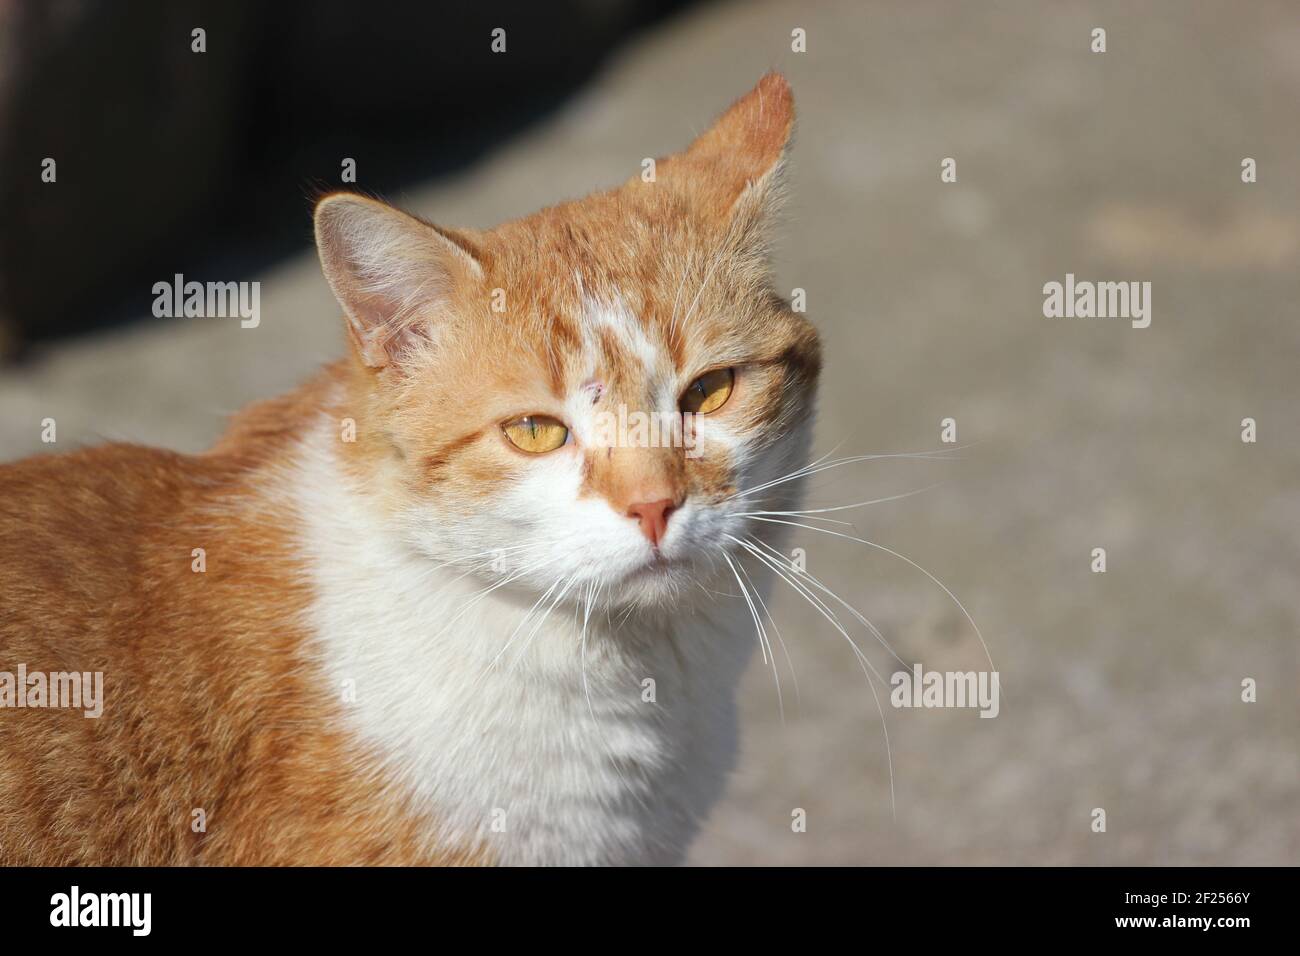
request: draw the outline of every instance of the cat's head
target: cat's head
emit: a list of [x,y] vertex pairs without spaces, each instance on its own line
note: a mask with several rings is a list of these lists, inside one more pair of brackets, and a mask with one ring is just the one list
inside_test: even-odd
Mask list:
[[545,593],[552,586],[618,603],[666,602],[720,572],[730,577],[725,556],[760,527],[740,513],[791,503],[796,482],[755,490],[806,463],[820,355],[817,333],[770,286],[766,241],[793,121],[793,100],[784,78],[769,73],[684,152],[656,162],[621,186],[484,231],[437,228],[373,200],[347,194],[328,195],[316,208],[316,237],[325,275],[346,313],[354,360],[350,398],[359,427],[352,460],[413,547],[433,558]]

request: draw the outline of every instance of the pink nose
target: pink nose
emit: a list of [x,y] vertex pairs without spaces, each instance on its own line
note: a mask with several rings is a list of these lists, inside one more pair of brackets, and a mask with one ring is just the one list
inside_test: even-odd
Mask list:
[[667,498],[652,502],[629,505],[627,516],[638,520],[643,533],[654,547],[658,547],[665,534],[668,517],[675,508],[674,500]]

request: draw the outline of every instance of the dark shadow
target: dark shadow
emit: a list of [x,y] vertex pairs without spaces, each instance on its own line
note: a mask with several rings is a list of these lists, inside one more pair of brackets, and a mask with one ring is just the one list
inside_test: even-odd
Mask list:
[[[494,3],[308,2],[149,0],[145,2],[22,5],[6,39],[13,56],[0,90],[0,333],[10,356],[22,345],[93,330],[151,313],[153,283],[181,274],[199,279],[242,279],[310,242],[310,200],[320,191],[348,187],[381,194],[464,167],[496,143],[546,116],[592,76],[619,42],[684,5],[684,0],[539,0]],[[345,156],[357,162],[356,186],[340,180]],[[193,52],[193,29],[206,30],[206,52]],[[55,182],[41,181],[45,158],[55,159]],[[491,49],[495,28],[505,29],[505,53]]]

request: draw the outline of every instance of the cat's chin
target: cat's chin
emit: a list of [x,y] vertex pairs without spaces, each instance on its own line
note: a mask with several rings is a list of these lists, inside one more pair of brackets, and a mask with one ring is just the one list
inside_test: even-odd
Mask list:
[[613,603],[632,606],[669,608],[680,606],[693,590],[698,580],[698,569],[693,562],[656,556],[654,559],[627,572],[607,585],[607,590]]

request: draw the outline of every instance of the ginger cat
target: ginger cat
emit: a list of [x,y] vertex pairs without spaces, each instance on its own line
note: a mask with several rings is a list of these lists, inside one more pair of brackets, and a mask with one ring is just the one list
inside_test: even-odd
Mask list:
[[[0,682],[0,864],[657,864],[678,862],[723,785],[736,749],[735,688],[757,642],[755,604],[772,570],[740,542],[769,547],[779,526],[748,521],[747,508],[794,506],[807,453],[820,359],[817,333],[770,288],[765,240],[794,114],[785,79],[769,73],[684,152],[659,161],[654,175],[484,231],[437,228],[366,197],[330,194],[315,209],[315,232],[324,273],[345,314],[351,354],[291,394],[244,409],[212,450],[194,457],[120,443],[0,466],[0,673],[103,673],[102,715],[33,703],[36,687]],[[640,411],[691,424],[678,441],[631,440],[597,426]]]

